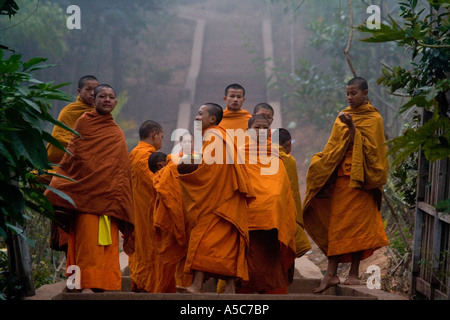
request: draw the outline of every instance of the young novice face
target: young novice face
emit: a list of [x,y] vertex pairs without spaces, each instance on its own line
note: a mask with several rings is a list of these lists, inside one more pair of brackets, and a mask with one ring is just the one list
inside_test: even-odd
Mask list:
[[104,115],[110,114],[114,109],[116,106],[117,102],[115,93],[113,89],[104,87],[106,88],[101,88],[97,95],[95,101],[95,107],[98,113]]
[[223,98],[226,103],[227,108],[232,111],[240,111],[242,107],[245,100],[244,93],[245,92],[241,89],[234,89],[230,88],[227,93],[227,95]]
[[187,134],[188,135],[183,135],[180,142],[182,150],[184,155],[188,155],[194,152],[194,141],[191,135]]
[[80,97],[82,101],[88,105],[93,106],[95,102],[94,97],[94,92],[95,88],[100,84],[95,80],[87,80],[82,88],[77,90]]
[[265,142],[269,136],[270,134],[270,126],[268,121],[264,119],[256,119],[253,123],[250,129],[253,129],[256,136],[257,137],[253,136],[252,131],[250,134],[252,137],[252,139],[258,142]]
[[266,117],[269,121],[269,126],[271,126],[273,122],[273,115],[272,111],[268,110],[269,109],[260,108],[254,115],[262,114],[262,115],[266,116]]
[[346,98],[351,108],[356,108],[362,105],[366,104],[367,98],[368,90],[361,90],[358,85],[354,84],[356,85],[351,85],[346,87]]

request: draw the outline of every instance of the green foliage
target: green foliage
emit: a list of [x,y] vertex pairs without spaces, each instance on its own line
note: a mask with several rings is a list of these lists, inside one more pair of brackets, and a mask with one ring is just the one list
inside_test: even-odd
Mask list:
[[0,29],[4,29],[2,32],[2,44],[7,46],[17,52],[23,53],[29,50],[30,52],[32,47],[35,54],[40,56],[44,54],[47,58],[51,58],[54,61],[60,62],[61,58],[68,49],[68,43],[65,41],[69,31],[66,27],[66,14],[58,4],[34,1],[17,0],[20,7],[20,11],[12,19],[8,20],[4,19],[0,20]]
[[0,14],[3,15],[7,15],[10,17],[14,15],[18,12],[19,8],[19,7],[15,0],[0,0]]
[[364,25],[359,26],[357,30],[373,35],[361,41],[376,43],[383,42],[395,42],[400,46],[411,52],[412,61],[410,70],[397,66],[393,68],[385,66],[382,71],[382,76],[377,80],[378,84],[389,87],[391,93],[404,95],[411,98],[400,108],[399,112],[403,113],[414,107],[420,107],[433,112],[433,118],[420,127],[406,130],[403,135],[390,141],[390,154],[396,154],[395,165],[402,163],[411,154],[418,151],[421,146],[428,161],[433,161],[450,157],[450,124],[448,116],[448,102],[446,98],[446,93],[450,88],[450,80],[446,77],[450,71],[450,42],[449,5],[448,1],[427,1],[433,10],[426,14],[426,8],[418,8],[417,0],[410,0],[400,3],[400,16],[403,20],[403,26],[390,16],[390,24],[382,24],[381,29],[370,30]]
[[[50,187],[38,181],[38,176],[47,172],[51,167],[47,157],[46,146],[47,142],[63,149],[62,145],[47,132],[42,129],[42,123],[50,123],[61,126],[74,133],[74,131],[56,120],[48,113],[54,100],[70,101],[72,97],[58,89],[66,84],[57,85],[42,82],[34,78],[31,74],[34,71],[50,67],[42,63],[47,60],[40,58],[34,58],[26,62],[21,61],[21,55],[13,55],[5,59],[1,50],[0,52],[0,169],[0,238],[7,238],[8,232],[16,232],[25,222],[24,208],[29,208],[47,216],[52,217],[53,208],[40,189]],[[69,200],[68,196],[61,194]]]

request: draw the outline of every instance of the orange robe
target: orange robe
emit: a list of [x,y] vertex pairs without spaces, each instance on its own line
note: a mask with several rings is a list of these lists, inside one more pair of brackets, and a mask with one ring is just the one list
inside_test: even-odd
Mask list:
[[[75,181],[53,176],[50,186],[68,195],[74,202],[75,206],[51,190],[47,190],[45,194],[55,208],[61,208],[74,216],[70,227],[69,244],[67,254],[67,265],[77,265],[81,271],[81,288],[97,288],[107,290],[121,290],[121,276],[119,260],[119,245],[118,230],[124,235],[123,249],[127,254],[131,254],[135,248],[131,237],[134,227],[133,200],[131,190],[131,173],[126,142],[123,132],[114,121],[112,115],[101,115],[96,110],[86,113],[77,122],[74,129],[81,134],[81,138],[73,134],[67,148],[72,155],[65,153],[56,172]],[[111,230],[112,244],[105,246],[99,244],[99,218],[102,214],[111,217]]]
[[241,111],[231,111],[227,108],[226,108],[223,113],[223,117],[219,125],[225,129],[235,129],[233,130],[241,129],[244,131],[246,131],[248,127],[248,122],[251,117],[252,117],[250,113],[246,110],[242,109]]
[[303,211],[303,217],[306,229],[323,253],[329,256],[341,255],[340,262],[351,262],[351,252],[362,252],[362,259],[369,257],[376,249],[388,245],[388,242],[379,210],[381,205],[383,186],[386,182],[389,168],[386,151],[383,121],[377,109],[370,104],[366,104],[355,109],[348,107],[344,111],[352,115],[356,130],[353,145],[350,145],[349,132],[348,127],[337,118],[335,122],[329,139],[323,151],[318,153],[313,156],[307,175],[307,188]]
[[[278,146],[273,146],[269,140],[258,147],[257,143],[253,140],[241,147],[245,152],[247,172],[256,194],[256,199],[250,203],[248,210],[248,221],[250,237],[250,243],[248,257],[249,272],[250,280],[244,283],[244,288],[259,292],[263,291],[268,292],[285,288],[287,294],[287,288],[290,283],[289,270],[293,265],[296,255],[295,241],[296,225],[296,208],[290,185],[289,179],[282,160],[279,155]],[[259,158],[261,148],[265,148],[263,161]],[[257,160],[254,165],[251,159]]]
[[[76,122],[85,112],[92,111],[93,107],[84,103],[78,95],[76,102],[69,104],[62,109],[58,117],[58,121],[73,129],[75,126]],[[53,221],[51,227],[51,248],[60,251],[66,251],[67,248],[69,235]],[[66,148],[72,136],[72,133],[60,127],[55,125],[52,132],[52,136],[60,142]],[[59,164],[65,152],[62,150],[51,144],[47,144],[47,154],[50,163]],[[45,182],[50,184],[51,176],[47,175],[42,177],[48,181]]]
[[167,165],[156,173],[154,179],[154,185],[156,192],[156,200],[154,212],[154,217],[155,239],[157,249],[161,259],[162,268],[158,283],[160,292],[176,292],[176,286],[187,287],[192,283],[192,277],[184,273],[184,266],[187,253],[189,234],[187,219],[182,200],[178,174],[177,165],[171,161],[170,154],[167,161]]
[[296,256],[297,258],[302,256],[311,249],[311,246],[305,231],[304,230],[304,226],[302,212],[302,207],[301,198],[299,190],[298,176],[297,169],[296,159],[292,155],[288,154],[282,146],[279,146],[279,152],[282,159],[288,175],[290,182],[291,190],[294,198],[297,215],[296,220],[297,225],[296,236]]
[[[191,230],[188,250],[184,272],[191,273],[195,270],[203,271],[218,278],[234,277],[248,280],[248,273],[246,253],[248,242],[247,205],[254,197],[254,191],[249,181],[244,165],[234,160],[234,164],[226,164],[226,153],[233,149],[234,156],[238,154],[232,139],[221,126],[214,126],[203,133],[204,138],[202,162],[194,172],[179,175],[182,196],[188,217]],[[218,164],[210,159],[215,156],[224,164]]]
[[148,166],[148,159],[150,155],[156,151],[155,147],[141,140],[138,145],[130,152],[133,191],[135,218],[135,253],[129,257],[129,262],[130,276],[132,280],[132,289],[136,291],[157,292],[158,267],[159,261],[155,246],[153,223],[153,213],[156,196],[156,192],[153,185],[154,174],[150,170]]
[[[93,111],[93,106],[88,105],[84,103],[82,99],[78,95],[76,102],[71,103],[63,108],[60,113],[58,117],[58,121],[64,124],[73,129],[75,126],[77,120],[86,112]],[[55,125],[52,132],[52,136],[58,140],[66,148],[72,136],[72,133],[59,126]],[[50,163],[58,164],[66,153],[62,150],[51,144],[47,144],[47,150],[48,158]]]

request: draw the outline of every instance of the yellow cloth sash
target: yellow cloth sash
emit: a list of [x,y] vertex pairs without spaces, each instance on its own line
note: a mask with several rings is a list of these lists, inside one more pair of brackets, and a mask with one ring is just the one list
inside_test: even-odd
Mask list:
[[99,218],[99,229],[98,240],[98,244],[103,246],[110,245],[112,244],[111,229],[111,221],[109,216],[105,215],[100,215]]

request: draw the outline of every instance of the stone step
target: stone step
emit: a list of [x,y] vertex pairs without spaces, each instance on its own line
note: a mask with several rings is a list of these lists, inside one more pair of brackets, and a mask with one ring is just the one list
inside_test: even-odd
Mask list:
[[122,292],[86,293],[71,293],[63,292],[60,297],[61,300],[377,300],[377,297],[373,296],[343,296],[324,294],[319,295],[308,293],[310,294],[292,293],[285,295],[261,294],[228,294],[206,293],[199,294],[179,293],[144,293]]
[[65,289],[58,298],[64,300],[378,300],[380,292],[385,294],[384,299],[394,298],[397,296],[385,293],[380,290],[364,290],[365,286],[349,286],[339,285],[328,289],[320,295],[312,294],[312,289],[319,285],[321,279],[294,279],[289,288],[289,294],[285,295],[261,294],[235,294],[233,295],[216,293],[216,279],[211,279],[205,282],[204,287],[204,293],[200,294],[176,293],[135,293],[131,291],[131,278],[128,276],[122,276],[122,291],[112,291],[101,293],[90,294],[84,293],[69,293]]

